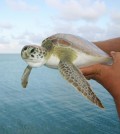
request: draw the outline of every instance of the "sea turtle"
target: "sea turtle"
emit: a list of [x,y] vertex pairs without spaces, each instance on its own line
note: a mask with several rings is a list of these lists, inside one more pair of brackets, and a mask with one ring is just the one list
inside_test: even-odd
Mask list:
[[106,53],[97,47],[97,46],[90,42],[78,36],[67,34],[60,33],[51,36],[42,41],[42,46],[33,45],[29,45],[24,47],[21,52],[22,59],[26,61],[28,65],[25,70],[22,77],[22,85],[24,88],[26,87],[28,82],[28,78],[32,68],[35,67],[39,67],[43,65],[44,65],[51,68],[58,68],[58,69],[64,78],[70,83],[79,91],[80,91],[82,95],[101,108],[105,108],[104,107],[101,102],[92,90],[92,89],[80,70],[81,67],[84,67],[98,63],[106,63],[106,64],[112,60],[107,53]]

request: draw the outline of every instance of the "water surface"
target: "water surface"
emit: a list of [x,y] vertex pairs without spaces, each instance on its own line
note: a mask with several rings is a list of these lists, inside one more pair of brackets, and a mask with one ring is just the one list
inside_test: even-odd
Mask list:
[[92,104],[82,96],[62,78],[58,70],[50,69],[46,67],[42,67],[37,69],[33,69],[30,77],[28,86],[25,90],[21,86],[21,78],[23,71],[26,66],[25,62],[21,60],[20,55],[0,55],[0,115],[0,134],[97,134],[120,134],[120,123],[117,114],[114,102],[112,98],[108,92],[100,85],[94,81],[90,81],[95,93],[99,96],[105,107],[105,110],[100,109]]

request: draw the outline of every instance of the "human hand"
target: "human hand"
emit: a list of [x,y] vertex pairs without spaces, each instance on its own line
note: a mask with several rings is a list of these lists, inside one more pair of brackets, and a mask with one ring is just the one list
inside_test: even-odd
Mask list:
[[111,55],[113,59],[113,64],[111,65],[106,65],[100,64],[94,65],[87,67],[81,69],[81,70],[87,79],[93,79],[95,80],[105,87],[108,91],[113,97],[115,101],[119,115],[120,117],[120,52],[113,52],[112,50]]

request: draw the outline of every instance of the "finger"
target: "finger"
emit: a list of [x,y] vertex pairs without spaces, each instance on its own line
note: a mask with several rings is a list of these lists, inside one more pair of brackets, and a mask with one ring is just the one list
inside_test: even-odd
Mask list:
[[84,77],[88,80],[93,79],[95,80],[95,75],[88,75]]
[[88,67],[82,68],[80,69],[85,76],[90,75],[94,75],[98,73],[99,71],[99,67],[100,69],[101,64],[96,64],[98,65],[93,65]]
[[90,74],[94,73],[94,71],[93,66],[89,66],[89,67],[80,68],[80,69],[85,76],[89,75]]

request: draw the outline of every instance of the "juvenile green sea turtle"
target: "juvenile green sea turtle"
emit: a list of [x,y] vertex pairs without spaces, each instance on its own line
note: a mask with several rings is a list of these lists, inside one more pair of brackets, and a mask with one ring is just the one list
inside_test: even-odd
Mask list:
[[69,34],[56,34],[47,38],[42,42],[42,46],[33,45],[29,45],[24,47],[21,52],[22,59],[26,61],[28,65],[25,70],[22,77],[22,86],[25,87],[27,86],[28,80],[29,75],[33,67],[39,67],[43,65],[44,65],[51,68],[58,68],[63,77],[70,83],[88,99],[95,104],[101,108],[104,108],[101,102],[92,90],[89,84],[86,79],[83,75],[79,68],[84,67],[98,63],[107,63],[111,61],[111,57],[92,43],[80,37]]

